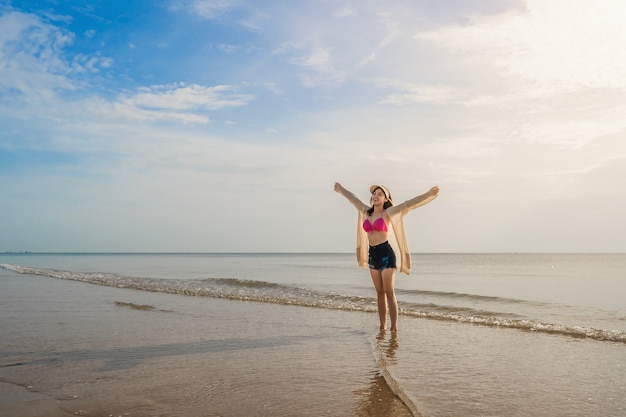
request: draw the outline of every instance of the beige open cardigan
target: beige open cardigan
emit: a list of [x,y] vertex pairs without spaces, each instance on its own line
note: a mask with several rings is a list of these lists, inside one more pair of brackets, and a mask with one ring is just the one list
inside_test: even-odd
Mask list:
[[[438,196],[429,191],[428,192],[408,200],[401,204],[392,206],[386,209],[387,215],[389,216],[391,224],[388,241],[396,253],[397,263],[397,267],[399,271],[408,275],[410,273],[411,265],[410,253],[404,229],[403,218],[410,211],[426,204],[434,200]],[[368,267],[368,251],[369,247],[367,235],[362,226],[367,211],[370,207],[359,199],[356,195],[343,187],[339,185],[337,192],[343,195],[358,211],[356,254],[359,267]]]

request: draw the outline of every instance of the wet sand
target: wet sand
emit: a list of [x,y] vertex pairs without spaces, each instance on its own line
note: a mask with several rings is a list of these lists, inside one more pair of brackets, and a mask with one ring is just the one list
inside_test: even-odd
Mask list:
[[0,382],[0,415],[17,417],[21,416],[38,417],[66,417],[74,414],[63,411],[60,407],[61,401],[36,392],[32,392],[28,388],[7,383]]

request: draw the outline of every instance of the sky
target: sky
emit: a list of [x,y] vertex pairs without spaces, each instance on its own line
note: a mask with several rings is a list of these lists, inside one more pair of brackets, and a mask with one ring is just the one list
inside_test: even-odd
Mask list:
[[176,0],[0,1],[0,251],[79,252],[354,252],[357,210],[332,189],[336,180],[368,203],[370,184],[386,184],[397,204],[439,185],[441,195],[434,201],[409,213],[404,221],[410,248],[414,253],[497,252],[626,252],[626,47],[626,2],[619,0],[400,0],[389,2],[366,0]]

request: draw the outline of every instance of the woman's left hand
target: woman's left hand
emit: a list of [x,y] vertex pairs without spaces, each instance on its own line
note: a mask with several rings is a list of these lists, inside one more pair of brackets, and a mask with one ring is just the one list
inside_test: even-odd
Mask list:
[[439,187],[437,186],[435,186],[431,188],[430,192],[433,196],[437,196],[439,193]]

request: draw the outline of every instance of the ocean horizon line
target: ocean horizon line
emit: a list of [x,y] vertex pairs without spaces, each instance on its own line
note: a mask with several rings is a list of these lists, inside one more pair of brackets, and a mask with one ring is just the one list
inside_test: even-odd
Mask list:
[[[253,251],[150,251],[51,251],[8,250],[0,252],[0,255],[353,255],[355,252],[320,252],[316,251],[304,252],[296,251],[292,252],[282,251],[267,252]],[[589,252],[583,251],[570,252],[528,251],[477,252],[411,252],[411,255],[518,255],[608,255],[621,255],[626,254],[626,252],[609,252],[593,251]]]

